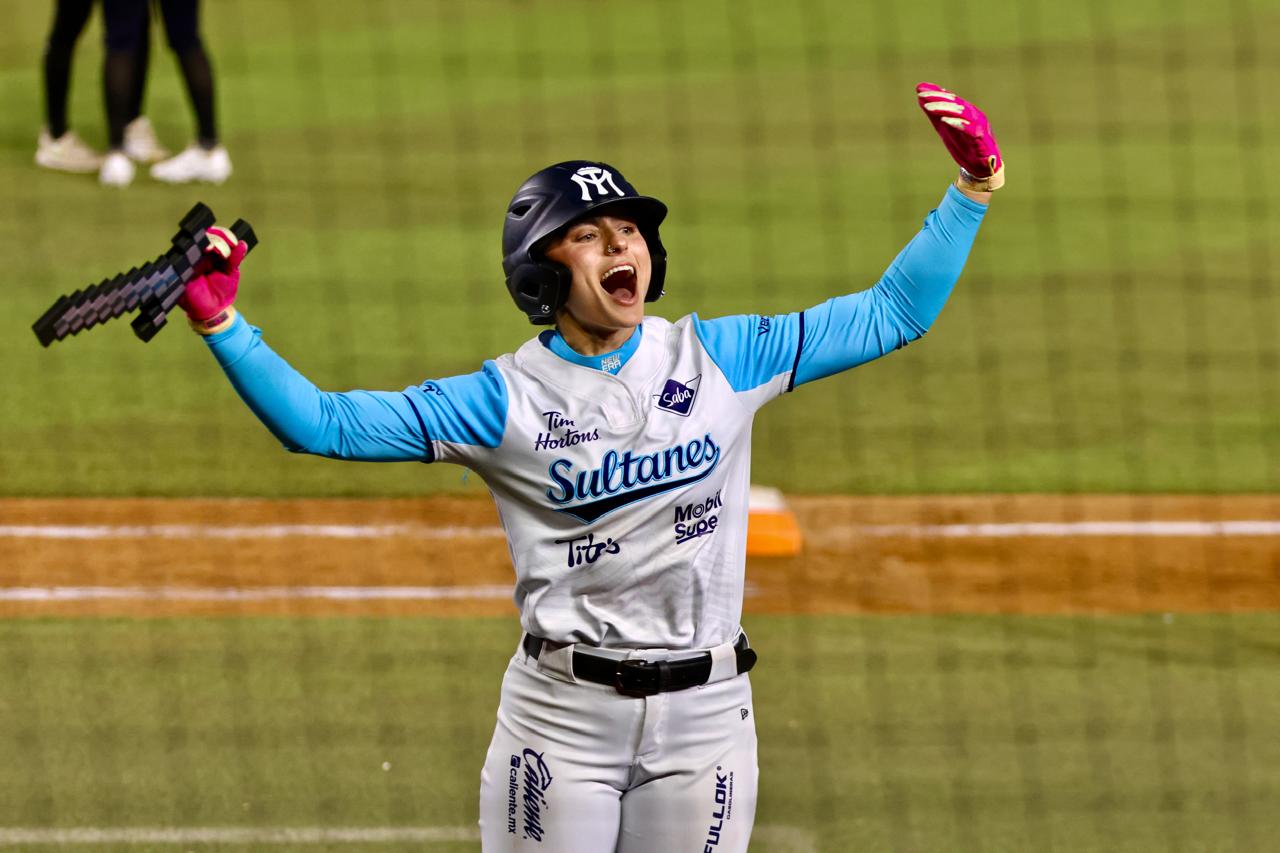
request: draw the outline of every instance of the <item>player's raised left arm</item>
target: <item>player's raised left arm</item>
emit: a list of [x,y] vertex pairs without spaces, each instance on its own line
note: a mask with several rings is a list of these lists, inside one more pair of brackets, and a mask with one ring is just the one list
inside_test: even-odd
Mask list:
[[812,381],[875,359],[922,337],[937,318],[961,274],[987,209],[991,194],[1004,184],[1004,162],[985,114],[974,105],[931,83],[917,85],[917,100],[961,171],[954,185],[948,188],[937,208],[929,213],[921,228],[871,289],[836,298],[802,313],[805,334],[800,344],[793,385]]
[[963,270],[992,194],[1004,181],[1004,163],[985,114],[974,105],[928,82],[917,85],[917,100],[960,169],[959,177],[924,221],[923,227],[890,264],[879,281],[869,289],[840,296],[801,312],[769,317],[741,315],[694,322],[705,347],[738,392],[752,391],[780,378],[787,380],[776,388],[780,391],[854,367],[894,351],[923,336],[937,318]]

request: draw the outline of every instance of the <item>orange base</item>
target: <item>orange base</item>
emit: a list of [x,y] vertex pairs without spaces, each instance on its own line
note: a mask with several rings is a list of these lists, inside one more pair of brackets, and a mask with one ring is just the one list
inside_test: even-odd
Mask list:
[[802,534],[794,513],[787,507],[780,492],[775,489],[752,486],[750,495],[747,546],[747,556],[795,556],[802,551]]

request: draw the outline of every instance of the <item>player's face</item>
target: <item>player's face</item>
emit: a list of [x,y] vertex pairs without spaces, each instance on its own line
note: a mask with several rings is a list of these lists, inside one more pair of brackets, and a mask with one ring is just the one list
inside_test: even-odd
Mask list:
[[568,231],[545,252],[547,258],[562,264],[572,270],[572,286],[564,310],[585,330],[601,338],[609,338],[622,331],[634,328],[643,321],[645,300],[652,269],[648,247],[635,222],[624,217],[604,215],[581,220],[569,227]]

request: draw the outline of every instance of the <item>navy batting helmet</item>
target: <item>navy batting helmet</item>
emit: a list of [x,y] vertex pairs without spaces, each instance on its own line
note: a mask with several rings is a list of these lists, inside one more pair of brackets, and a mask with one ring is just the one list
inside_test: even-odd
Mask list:
[[526,180],[517,191],[508,206],[503,231],[503,265],[507,286],[516,304],[535,325],[553,324],[556,313],[568,299],[572,277],[569,268],[545,258],[543,251],[554,236],[568,225],[589,215],[599,215],[607,211],[624,210],[635,222],[648,246],[652,262],[652,274],[645,301],[655,301],[662,295],[666,266],[666,253],[659,236],[658,227],[667,214],[667,207],[655,198],[640,195],[615,168],[603,163],[586,161],[566,161],[543,169]]

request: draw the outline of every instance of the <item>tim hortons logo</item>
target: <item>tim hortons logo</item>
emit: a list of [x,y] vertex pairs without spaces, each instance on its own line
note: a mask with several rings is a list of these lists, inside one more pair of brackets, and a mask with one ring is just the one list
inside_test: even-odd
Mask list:
[[619,197],[625,197],[625,193],[617,187],[612,175],[608,170],[595,166],[586,166],[578,169],[571,179],[581,188],[581,201],[592,201],[591,188],[594,188],[597,194],[602,197],[608,196],[610,190]]
[[538,451],[568,448],[583,443],[599,440],[599,429],[583,430],[576,427],[575,421],[566,417],[563,413],[556,411],[547,411],[542,413],[546,424],[546,432],[540,431],[535,439],[534,449]]

